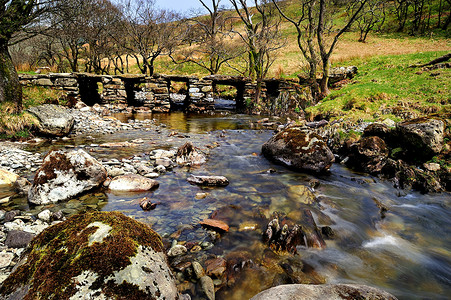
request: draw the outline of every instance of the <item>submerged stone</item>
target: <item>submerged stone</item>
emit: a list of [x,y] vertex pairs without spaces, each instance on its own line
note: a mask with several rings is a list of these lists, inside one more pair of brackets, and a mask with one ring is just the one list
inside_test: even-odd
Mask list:
[[134,174],[129,174],[120,176],[114,178],[109,185],[109,189],[113,191],[120,191],[135,192],[146,191],[150,190],[159,186],[158,182],[154,180],[140,175]]
[[145,299],[177,299],[177,290],[174,279],[167,263],[161,238],[148,226],[116,212],[103,213],[99,212],[74,215],[66,221],[55,225],[48,228],[33,240],[22,258],[25,263],[21,265],[5,280],[0,288],[0,299]]

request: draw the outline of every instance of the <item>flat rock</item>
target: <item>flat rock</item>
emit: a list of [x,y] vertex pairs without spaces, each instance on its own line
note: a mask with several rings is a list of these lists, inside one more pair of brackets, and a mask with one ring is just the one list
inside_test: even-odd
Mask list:
[[19,178],[19,176],[18,175],[3,169],[0,169],[0,185],[13,185]]
[[226,177],[222,176],[195,176],[193,175],[189,177],[188,176],[187,180],[189,183],[198,185],[209,186],[226,186],[229,184],[229,180]]
[[109,189],[113,191],[139,192],[146,191],[156,188],[160,185],[158,182],[154,180],[140,175],[134,174],[128,174],[120,176],[114,178],[109,185]]
[[396,300],[397,298],[385,291],[364,285],[339,284],[317,285],[295,284],[288,285],[280,285],[264,291],[251,298],[251,300],[269,300],[280,299],[303,300],[314,300],[323,299],[334,300],[351,299],[374,300]]
[[74,118],[67,109],[61,106],[49,104],[45,104],[43,105],[37,106],[29,108],[27,111],[32,114],[37,118],[39,122],[38,129],[40,133],[44,135],[55,136],[64,136],[68,134],[72,128],[74,124]]
[[216,230],[227,232],[228,232],[229,228],[229,226],[224,222],[219,220],[213,219],[203,219],[205,220],[198,222],[203,226],[208,227],[213,229]]

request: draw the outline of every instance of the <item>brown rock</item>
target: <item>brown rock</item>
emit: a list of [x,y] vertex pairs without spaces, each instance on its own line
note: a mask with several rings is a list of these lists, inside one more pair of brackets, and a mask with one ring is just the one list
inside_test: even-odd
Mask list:
[[211,228],[215,230],[223,231],[224,232],[228,232],[229,230],[229,226],[224,222],[219,220],[211,219],[206,219],[200,222],[199,223],[203,226]]
[[223,258],[219,257],[218,258],[210,260],[205,261],[207,275],[211,277],[220,278],[224,275],[225,270],[226,272],[227,264],[226,262]]

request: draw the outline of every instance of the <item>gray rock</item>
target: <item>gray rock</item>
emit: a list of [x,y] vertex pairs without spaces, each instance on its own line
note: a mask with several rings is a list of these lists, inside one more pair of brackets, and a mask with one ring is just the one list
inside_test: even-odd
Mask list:
[[298,126],[291,126],[278,133],[262,146],[262,152],[266,158],[280,163],[297,170],[306,171],[321,172],[329,170],[335,159],[333,154],[321,137],[312,131],[310,129]]
[[382,290],[364,285],[336,284],[337,285],[317,285],[295,284],[289,285],[280,285],[264,291],[251,298],[251,300],[269,300],[280,299],[303,300],[314,300],[321,299],[336,300],[351,299],[374,300],[396,300],[397,298],[390,294]]
[[196,262],[192,262],[192,266],[197,279],[199,279],[205,276],[205,272],[203,268],[200,263],[195,261]]
[[49,210],[47,209],[43,211],[38,214],[38,218],[43,221],[48,222],[50,221],[52,216],[52,212]]
[[18,179],[17,180],[14,185],[14,187],[15,191],[21,195],[28,195],[29,189],[31,188],[31,184],[26,178],[22,178],[22,177]]
[[3,268],[7,267],[11,264],[13,257],[14,259],[14,254],[9,252],[0,252],[0,269]]
[[36,235],[35,234],[23,231],[15,230],[13,230],[8,232],[5,242],[5,245],[9,247],[10,248],[25,248]]
[[68,134],[72,128],[74,124],[74,118],[67,109],[61,106],[48,104],[37,106],[29,108],[27,111],[32,114],[37,118],[39,122],[38,127],[40,133],[45,135],[54,136],[64,136]]
[[200,283],[202,290],[203,294],[204,293],[208,300],[214,300],[215,298],[215,293],[213,280],[208,276],[204,276],[200,278]]
[[421,118],[403,122],[397,124],[396,128],[398,132],[398,141],[401,145],[401,147],[407,149],[411,156],[416,158],[428,159],[441,151],[443,146],[445,123],[441,119],[427,118]]
[[28,197],[29,202],[37,205],[57,202],[69,199],[81,193],[89,190],[102,184],[105,180],[107,176],[106,170],[98,161],[82,150],[68,152],[59,150],[50,152],[45,158],[43,163],[37,172],[34,179],[33,184],[29,192]]

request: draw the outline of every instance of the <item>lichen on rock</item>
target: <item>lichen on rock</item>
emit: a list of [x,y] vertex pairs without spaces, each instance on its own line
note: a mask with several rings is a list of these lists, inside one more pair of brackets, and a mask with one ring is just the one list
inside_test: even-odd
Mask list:
[[302,171],[321,172],[328,171],[334,161],[334,155],[323,140],[322,137],[315,133],[310,129],[299,126],[292,126],[278,133],[262,146],[262,152],[267,158],[283,164],[294,169]]
[[177,289],[171,272],[166,262],[161,237],[147,225],[134,220],[117,212],[93,212],[73,216],[66,221],[50,227],[35,238],[31,243],[25,254],[26,262],[18,267],[4,282],[0,288],[0,299],[11,299],[19,296],[24,299],[177,299]]
[[66,200],[88,190],[100,185],[106,179],[107,175],[106,169],[96,160],[84,151],[80,150],[67,152],[59,150],[50,152],[44,159],[42,166],[37,171],[31,188],[28,195],[29,202],[39,205]]

